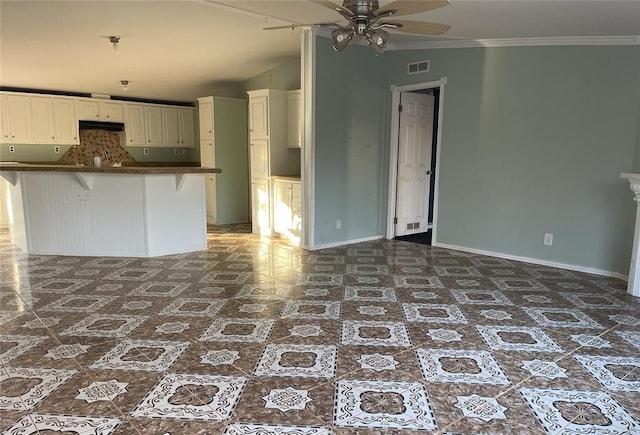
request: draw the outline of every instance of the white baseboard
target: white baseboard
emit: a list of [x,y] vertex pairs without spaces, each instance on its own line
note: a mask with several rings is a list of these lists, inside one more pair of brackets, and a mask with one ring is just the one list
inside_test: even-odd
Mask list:
[[603,270],[581,266],[538,259],[513,255],[471,248],[460,246],[441,243],[436,243],[434,246],[447,249],[451,249],[466,252],[494,257],[546,266],[575,271],[597,275],[618,278],[627,281],[629,277],[617,272]]
[[347,245],[365,242],[383,239],[385,237],[382,235],[378,235],[376,236],[372,236],[363,238],[344,241],[332,243],[321,245],[317,245],[309,247],[309,250],[313,251],[323,249],[327,249]]

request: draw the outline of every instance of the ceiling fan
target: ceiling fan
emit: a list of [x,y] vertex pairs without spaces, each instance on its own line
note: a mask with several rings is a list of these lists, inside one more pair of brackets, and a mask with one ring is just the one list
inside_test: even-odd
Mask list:
[[[391,17],[421,13],[449,5],[449,0],[395,0],[379,8],[379,0],[345,0],[341,6],[329,0],[309,0],[319,5],[336,11],[349,22],[343,26],[336,23],[316,23],[325,27],[335,27],[331,35],[333,47],[336,51],[341,51],[349,45],[358,42],[363,38],[378,56],[387,48],[389,36],[387,30],[414,34],[431,35],[441,35],[451,27],[443,24],[404,20],[387,20]],[[285,26],[268,28],[266,29],[291,28],[298,27],[302,25]]]

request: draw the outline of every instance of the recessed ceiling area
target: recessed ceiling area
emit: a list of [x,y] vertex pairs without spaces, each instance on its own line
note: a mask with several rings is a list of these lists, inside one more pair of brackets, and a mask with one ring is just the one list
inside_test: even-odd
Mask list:
[[[216,86],[240,82],[298,57],[300,50],[300,29],[264,31],[263,27],[343,20],[337,13],[306,0],[288,1],[257,0],[113,1],[26,1],[0,1],[0,86],[115,95],[178,101],[191,101],[200,96],[210,94]],[[452,26],[442,39],[465,40],[500,39],[506,38],[632,36],[640,35],[640,1],[518,1],[452,0],[448,7],[405,17],[412,20],[438,22]],[[403,44],[434,40],[432,38],[393,33],[390,38],[391,47],[398,48]],[[118,49],[114,50],[108,39],[112,34],[121,37]],[[120,80],[129,80],[128,91],[123,91]],[[348,49],[335,55],[349,56]]]

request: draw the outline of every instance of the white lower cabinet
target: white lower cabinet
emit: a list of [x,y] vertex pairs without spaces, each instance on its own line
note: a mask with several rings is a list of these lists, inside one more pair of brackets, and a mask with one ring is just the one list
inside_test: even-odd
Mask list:
[[271,236],[271,212],[270,197],[269,193],[270,189],[270,179],[251,179],[252,229],[253,233],[267,236]]
[[299,180],[291,180],[278,178],[274,178],[272,182],[273,186],[273,232],[283,238],[289,240],[292,244],[300,245],[301,229],[301,211],[302,207],[301,200],[301,184]]

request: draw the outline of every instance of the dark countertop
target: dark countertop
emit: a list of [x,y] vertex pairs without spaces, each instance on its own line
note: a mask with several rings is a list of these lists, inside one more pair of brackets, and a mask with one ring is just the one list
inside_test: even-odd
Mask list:
[[195,166],[134,166],[110,167],[112,166],[98,167],[54,164],[37,164],[13,162],[0,162],[0,171],[25,171],[48,172],[65,172],[88,173],[112,173],[135,174],[195,174],[218,173],[223,171],[219,168],[215,168]]

